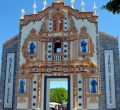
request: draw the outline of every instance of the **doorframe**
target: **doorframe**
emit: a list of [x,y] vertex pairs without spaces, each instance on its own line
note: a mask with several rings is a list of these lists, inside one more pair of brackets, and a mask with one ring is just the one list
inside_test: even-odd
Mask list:
[[56,79],[58,78],[59,80],[60,78],[63,79],[67,79],[68,85],[68,110],[72,110],[70,109],[71,107],[71,99],[70,101],[71,95],[71,85],[70,76],[44,76],[44,108],[43,106],[44,110],[46,110],[46,105],[47,99],[46,95],[47,97],[47,80],[49,79],[53,79],[51,78]]

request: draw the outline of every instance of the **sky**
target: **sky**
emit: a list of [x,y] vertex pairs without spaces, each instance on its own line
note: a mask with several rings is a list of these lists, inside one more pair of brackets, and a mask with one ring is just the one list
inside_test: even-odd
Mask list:
[[[33,12],[33,8],[32,10],[34,0],[0,0],[0,61],[1,63],[2,46],[3,42],[11,38],[19,33],[19,32],[20,11],[23,7],[26,13],[24,14],[32,14]],[[120,40],[120,15],[114,15],[106,10],[101,10],[101,7],[109,0],[96,0],[96,4],[98,8],[97,9],[97,14],[99,17],[99,30],[103,32],[105,32],[111,35],[115,36],[119,36],[119,42]],[[93,4],[94,0],[84,0],[85,4],[85,10],[88,11],[93,11]],[[42,5],[43,0],[36,0],[37,2],[37,12],[42,10],[43,6]],[[80,7],[81,0],[75,0],[75,4],[74,5],[75,9],[81,10],[81,5]],[[48,5],[47,6],[47,7],[51,5],[52,3],[53,2],[57,0],[47,0]],[[70,0],[64,0],[64,1],[66,5],[71,6]]]
[[63,88],[68,89],[68,82],[66,81],[50,81],[50,89],[53,88],[58,88],[62,87]]

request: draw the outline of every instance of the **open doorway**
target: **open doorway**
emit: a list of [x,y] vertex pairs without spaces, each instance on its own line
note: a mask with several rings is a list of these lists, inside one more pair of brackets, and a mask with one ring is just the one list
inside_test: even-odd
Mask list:
[[49,77],[51,76],[46,76],[45,79],[45,87],[44,92],[45,90],[44,99],[44,110],[70,110],[70,77],[66,76],[56,76],[52,77],[54,76]]

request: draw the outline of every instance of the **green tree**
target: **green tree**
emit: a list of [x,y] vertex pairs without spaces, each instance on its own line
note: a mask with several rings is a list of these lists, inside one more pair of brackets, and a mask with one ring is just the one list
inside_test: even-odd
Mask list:
[[120,0],[109,0],[111,1],[107,2],[108,3],[101,8],[103,8],[108,10],[114,14],[117,14],[115,13],[119,14],[120,12]]
[[62,104],[68,100],[68,93],[66,89],[64,88],[53,88],[51,89],[50,90],[50,102],[54,102]]

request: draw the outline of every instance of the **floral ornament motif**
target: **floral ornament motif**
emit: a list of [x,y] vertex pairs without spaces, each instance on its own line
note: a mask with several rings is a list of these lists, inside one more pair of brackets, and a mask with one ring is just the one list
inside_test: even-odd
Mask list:
[[98,72],[97,64],[95,62],[91,62],[89,67],[90,69],[89,73],[90,71],[90,74],[97,74]]
[[[87,19],[89,22],[97,24],[98,20],[98,16],[95,15],[95,17],[93,12],[83,12],[76,10],[73,9],[73,8],[66,6],[65,5],[63,2],[56,2],[50,7],[49,7],[42,11],[37,14],[27,15],[24,16],[24,19],[21,19],[20,24],[22,26],[24,26],[30,23],[30,21],[34,21],[33,22],[37,20],[40,20],[47,16],[49,16],[49,12],[50,10],[54,10],[55,8],[59,7],[64,10],[64,9],[67,10],[69,15],[73,16],[77,19],[83,19],[81,20]],[[57,0],[60,1],[62,0]]]

